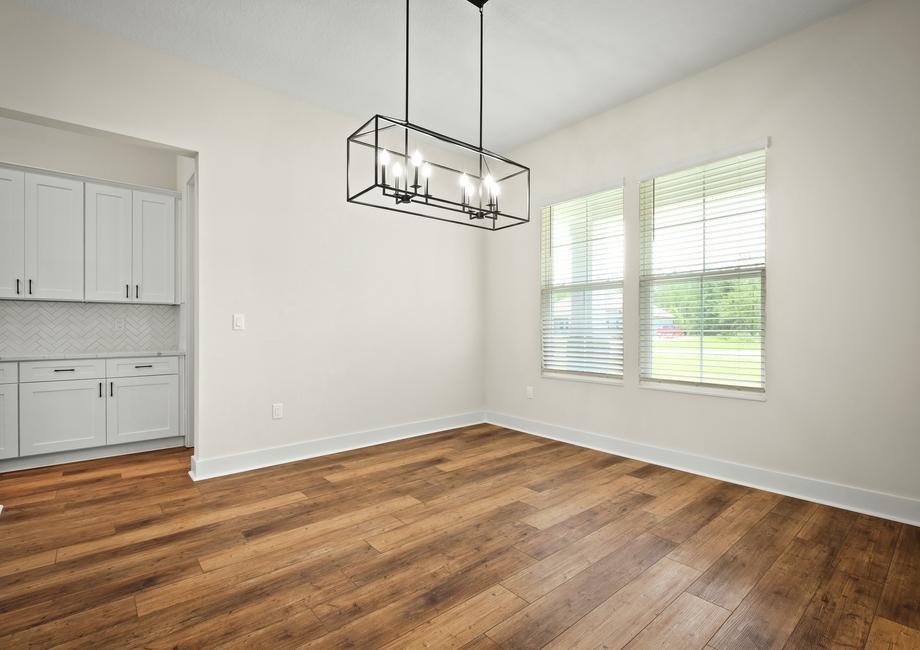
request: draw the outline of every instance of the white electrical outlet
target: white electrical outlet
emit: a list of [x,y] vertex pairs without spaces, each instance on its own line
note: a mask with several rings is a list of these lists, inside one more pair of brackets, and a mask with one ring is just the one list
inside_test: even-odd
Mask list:
[[532,386],[527,386],[526,389],[526,397],[529,399],[534,399],[534,387]]
[[232,329],[235,331],[240,331],[245,330],[245,313],[234,313],[232,319]]
[[272,403],[272,419],[283,419],[283,403]]

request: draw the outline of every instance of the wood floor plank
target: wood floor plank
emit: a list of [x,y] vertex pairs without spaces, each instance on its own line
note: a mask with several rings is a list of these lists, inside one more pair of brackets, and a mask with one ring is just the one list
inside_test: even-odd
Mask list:
[[646,533],[594,563],[561,585],[518,612],[488,632],[488,636],[504,648],[535,648],[542,647],[567,630],[586,614],[663,557],[674,547],[673,543]]
[[662,648],[679,648],[683,650],[692,650],[705,647],[708,641],[730,615],[729,611],[690,594],[682,593],[666,608],[625,647],[631,650],[658,650]]
[[861,648],[866,643],[871,624],[882,592],[882,583],[851,575],[841,570],[833,572],[828,580],[819,587],[788,640],[787,648]]
[[712,647],[723,650],[745,647],[768,648],[782,648],[786,643],[817,589],[821,578],[832,559],[832,552],[828,546],[797,537],[763,576],[735,610],[710,643]]
[[792,541],[803,522],[770,512],[733,545],[687,590],[691,593],[729,610],[734,610],[763,575]]
[[920,650],[920,630],[913,629],[899,624],[877,615],[873,622],[867,642],[865,646],[866,650]]
[[188,478],[189,449],[173,449],[0,475],[0,501],[9,504],[0,521],[0,647],[128,648],[392,648],[415,647],[484,650],[551,647],[781,647],[918,647],[919,529],[536,437],[492,425],[476,425],[195,483]]
[[612,650],[622,648],[652,621],[699,575],[698,571],[664,557],[643,573],[611,596],[546,646],[546,650],[580,650],[601,647]]
[[492,627],[528,604],[498,584],[464,602],[450,609],[409,633],[384,646],[385,650],[421,650],[426,648],[457,649],[478,638]]

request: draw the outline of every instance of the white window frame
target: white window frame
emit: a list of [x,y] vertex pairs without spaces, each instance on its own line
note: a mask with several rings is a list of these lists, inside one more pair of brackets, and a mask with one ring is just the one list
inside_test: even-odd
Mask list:
[[[539,258],[540,290],[539,310],[540,348],[540,357],[541,377],[545,379],[590,383],[622,387],[626,370],[625,324],[626,316],[626,286],[628,235],[626,224],[625,182],[621,181],[619,184],[553,201],[544,206],[541,211],[540,250]],[[543,274],[546,261],[544,257],[544,221],[548,212],[554,206],[608,192],[613,192],[619,190],[622,204],[621,221],[623,230],[622,245],[623,272],[621,278],[615,281],[574,283],[566,286],[572,288],[580,286],[601,288],[603,286],[620,290],[621,302],[621,338],[620,342],[622,350],[621,369],[620,374],[595,373],[573,370],[564,370],[545,367],[544,338],[544,297],[546,292],[553,289],[544,286]]]
[[[635,187],[637,195],[636,207],[638,230],[636,244],[638,298],[636,303],[639,332],[636,344],[637,352],[635,368],[639,379],[639,388],[670,392],[732,398],[755,401],[767,401],[767,308],[769,255],[767,246],[769,221],[765,216],[764,229],[764,263],[762,268],[730,271],[722,270],[688,274],[688,279],[721,276],[739,276],[756,274],[759,270],[762,277],[761,285],[762,343],[761,349],[762,387],[757,388],[700,382],[691,382],[643,377],[642,319],[643,281],[646,277],[642,273],[643,244],[641,195],[642,184],[656,178],[715,163],[760,150],[764,151],[765,163],[768,158],[770,139],[766,138],[743,146],[726,149],[714,154],[643,175]],[[767,180],[765,175],[764,188],[767,193]]]

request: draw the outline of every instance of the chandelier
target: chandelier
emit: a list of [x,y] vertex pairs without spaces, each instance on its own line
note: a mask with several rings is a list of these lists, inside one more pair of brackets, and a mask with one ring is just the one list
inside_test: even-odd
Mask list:
[[467,0],[480,10],[479,142],[477,146],[414,124],[409,119],[409,0],[406,1],[405,115],[402,119],[376,114],[347,138],[346,191],[349,202],[490,230],[499,230],[529,222],[530,208],[530,168],[483,148],[482,137],[483,77],[483,7],[488,0]]

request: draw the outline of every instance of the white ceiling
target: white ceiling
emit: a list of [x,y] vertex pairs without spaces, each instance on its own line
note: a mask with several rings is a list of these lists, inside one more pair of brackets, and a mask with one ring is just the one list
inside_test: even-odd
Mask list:
[[[854,0],[491,0],[485,7],[485,145],[491,149],[507,149],[736,56],[864,1]],[[24,5],[44,10],[355,117],[356,125],[376,112],[402,117],[404,64],[404,0],[19,0]],[[413,122],[472,142],[478,137],[478,10],[465,0],[414,0],[412,7],[412,41],[410,117]]]

